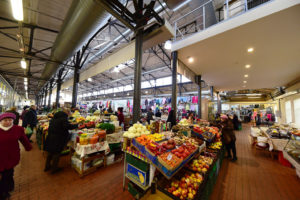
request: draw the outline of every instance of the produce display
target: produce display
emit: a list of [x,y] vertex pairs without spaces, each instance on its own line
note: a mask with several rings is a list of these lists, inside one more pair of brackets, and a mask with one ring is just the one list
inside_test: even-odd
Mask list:
[[151,133],[147,130],[146,126],[141,125],[143,124],[137,123],[135,124],[126,131],[123,135],[123,137],[132,138],[138,137],[142,135],[148,135]]
[[212,163],[213,163],[213,159],[211,157],[207,157],[202,155],[200,157],[193,160],[188,164],[188,168],[193,171],[205,174],[209,168]]
[[174,149],[176,144],[174,140],[172,139],[170,139],[166,142],[162,143],[162,146],[168,150],[170,150]]
[[149,138],[152,140],[157,142],[163,140],[164,138],[164,134],[156,133],[154,134],[152,134],[148,135],[148,139]]
[[170,152],[168,152],[161,154],[158,158],[159,162],[163,164],[163,165],[167,167],[167,169],[172,170],[179,166],[181,164],[182,160],[182,159],[178,157],[174,154]]
[[220,150],[222,146],[222,142],[220,141],[216,141],[218,142],[215,142],[209,145],[208,148],[211,149],[216,150]]
[[198,125],[194,125],[193,130],[196,133],[200,136],[205,140],[210,142],[211,141],[216,137],[216,138],[220,138],[221,137],[221,133],[220,133],[218,128],[216,127],[210,127],[206,126],[202,127]]
[[95,144],[104,140],[106,136],[106,131],[97,129],[95,129],[91,132],[87,133],[79,132],[77,137],[76,142],[80,144],[81,145]]
[[199,173],[187,173],[179,180],[173,180],[170,185],[169,185],[164,189],[173,195],[181,199],[187,199],[191,200],[194,199],[195,196],[199,187],[203,180],[203,176]]
[[185,118],[181,120],[178,124],[182,126],[189,126],[190,124],[190,122],[186,119]]
[[193,138],[187,137],[183,135],[179,136],[176,136],[172,139],[174,139],[176,144],[179,145],[183,144],[184,143],[189,143],[193,145],[199,145],[199,143]]
[[186,143],[182,145],[178,148],[172,150],[171,152],[177,156],[178,157],[182,159],[184,159],[188,157],[191,153],[195,152],[196,148],[197,148],[196,146],[189,143]]
[[147,149],[148,150],[153,154],[156,156],[160,155],[167,151],[167,149],[160,144],[151,140],[150,141],[147,145],[146,147]]
[[102,130],[106,130],[106,133],[109,134],[114,132],[115,130],[115,126],[113,124],[107,123],[102,123],[100,124],[99,124],[95,127],[102,129]]

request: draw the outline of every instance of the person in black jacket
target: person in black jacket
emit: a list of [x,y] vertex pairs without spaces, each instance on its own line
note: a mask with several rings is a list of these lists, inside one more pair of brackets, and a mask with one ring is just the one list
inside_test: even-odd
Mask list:
[[176,125],[176,112],[175,114],[174,110],[171,110],[169,113],[167,120],[167,122],[170,122],[171,124],[171,128]]
[[232,122],[234,126],[234,130],[238,130],[239,128],[239,120],[237,115],[235,114],[234,113]]
[[76,124],[71,124],[68,120],[68,116],[70,113],[70,111],[66,109],[63,109],[63,111],[56,112],[53,118],[50,122],[49,128],[48,131],[48,135],[45,142],[44,150],[47,151],[47,156],[45,168],[44,170],[45,172],[51,170],[53,174],[61,170],[58,166],[60,155],[67,143],[69,139],[69,134],[68,130],[71,130],[76,128],[79,126]]
[[[233,123],[232,122],[226,115],[222,115],[221,117],[221,121],[223,141],[226,147],[228,155],[227,156],[228,158],[232,158],[232,161],[236,161],[237,160],[236,151],[236,146],[235,141],[236,143],[236,137],[234,131]],[[231,157],[231,151],[233,155]]]
[[[37,119],[36,106],[34,105],[32,105],[29,110],[25,115],[23,119],[22,126],[22,127],[26,128],[27,126],[31,126],[30,127],[34,133],[35,130],[34,130],[36,126],[38,121]],[[32,134],[26,134],[26,135],[31,142],[30,138]]]

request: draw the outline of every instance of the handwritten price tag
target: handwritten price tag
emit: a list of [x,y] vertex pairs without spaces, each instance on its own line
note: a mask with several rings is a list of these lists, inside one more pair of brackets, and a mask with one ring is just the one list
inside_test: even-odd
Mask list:
[[170,154],[167,156],[167,160],[170,161],[172,158],[172,154]]

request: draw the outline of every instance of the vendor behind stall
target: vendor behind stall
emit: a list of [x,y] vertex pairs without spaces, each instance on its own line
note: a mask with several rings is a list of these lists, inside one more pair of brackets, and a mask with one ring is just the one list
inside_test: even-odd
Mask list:
[[48,135],[45,142],[45,151],[48,151],[45,168],[44,170],[45,172],[51,170],[53,174],[61,170],[58,166],[60,155],[67,143],[69,139],[69,134],[68,130],[71,130],[76,128],[79,126],[76,124],[71,124],[68,120],[68,116],[70,115],[70,111],[67,109],[63,108],[62,111],[57,112],[54,116],[50,123],[48,131]]

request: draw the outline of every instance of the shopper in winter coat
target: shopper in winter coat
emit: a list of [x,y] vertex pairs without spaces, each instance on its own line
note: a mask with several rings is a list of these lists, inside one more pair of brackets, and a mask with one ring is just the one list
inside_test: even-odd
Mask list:
[[[232,158],[232,161],[236,161],[237,160],[236,153],[236,147],[235,143],[236,139],[233,129],[233,123],[228,118],[226,115],[222,115],[221,117],[221,121],[223,140],[225,144],[228,154],[227,156],[230,158]],[[231,156],[231,151],[233,155]]]
[[151,108],[150,108],[147,114],[147,121],[149,125],[150,123],[150,121],[153,120],[154,113],[153,113]]
[[71,130],[77,128],[78,126],[77,124],[73,125],[68,120],[68,116],[70,113],[67,109],[63,109],[63,111],[60,111],[56,113],[50,123],[48,131],[48,135],[45,142],[44,150],[48,152],[44,171],[47,171],[52,170],[52,173],[55,173],[61,170],[58,166],[60,155],[67,143],[69,139],[69,134],[68,130]]
[[22,143],[26,151],[33,149],[29,141],[24,132],[24,128],[13,124],[16,117],[13,113],[4,113],[0,115],[0,199],[3,200],[10,198],[10,192],[14,190],[14,181],[13,177],[14,173],[14,167],[19,163],[20,159],[20,154],[19,141]]
[[123,111],[123,107],[119,107],[121,108],[118,108],[118,113],[117,113],[119,124],[120,127],[123,122],[124,125],[124,120],[125,122]]
[[20,116],[18,112],[16,111],[16,107],[12,107],[11,109],[6,112],[10,112],[14,114],[15,114],[16,117],[14,121],[14,125],[19,125],[19,120]]
[[169,113],[167,121],[168,122],[172,123],[171,124],[171,128],[176,125],[176,113],[174,113],[174,110],[171,110]]
[[162,114],[159,109],[158,109],[155,115],[155,117],[157,117],[161,118]]
[[25,128],[30,127],[32,131],[32,133],[30,134],[26,134],[26,135],[30,141],[31,143],[32,141],[30,139],[32,135],[35,131],[35,127],[36,127],[38,121],[37,119],[36,106],[34,105],[32,105],[29,110],[25,115],[23,119],[22,126],[23,127]]
[[238,117],[235,113],[233,116],[233,120],[232,120],[234,128],[234,130],[238,130],[239,128],[239,122]]
[[23,121],[25,115],[29,110],[29,106],[25,106],[24,105],[23,110],[20,117]]

